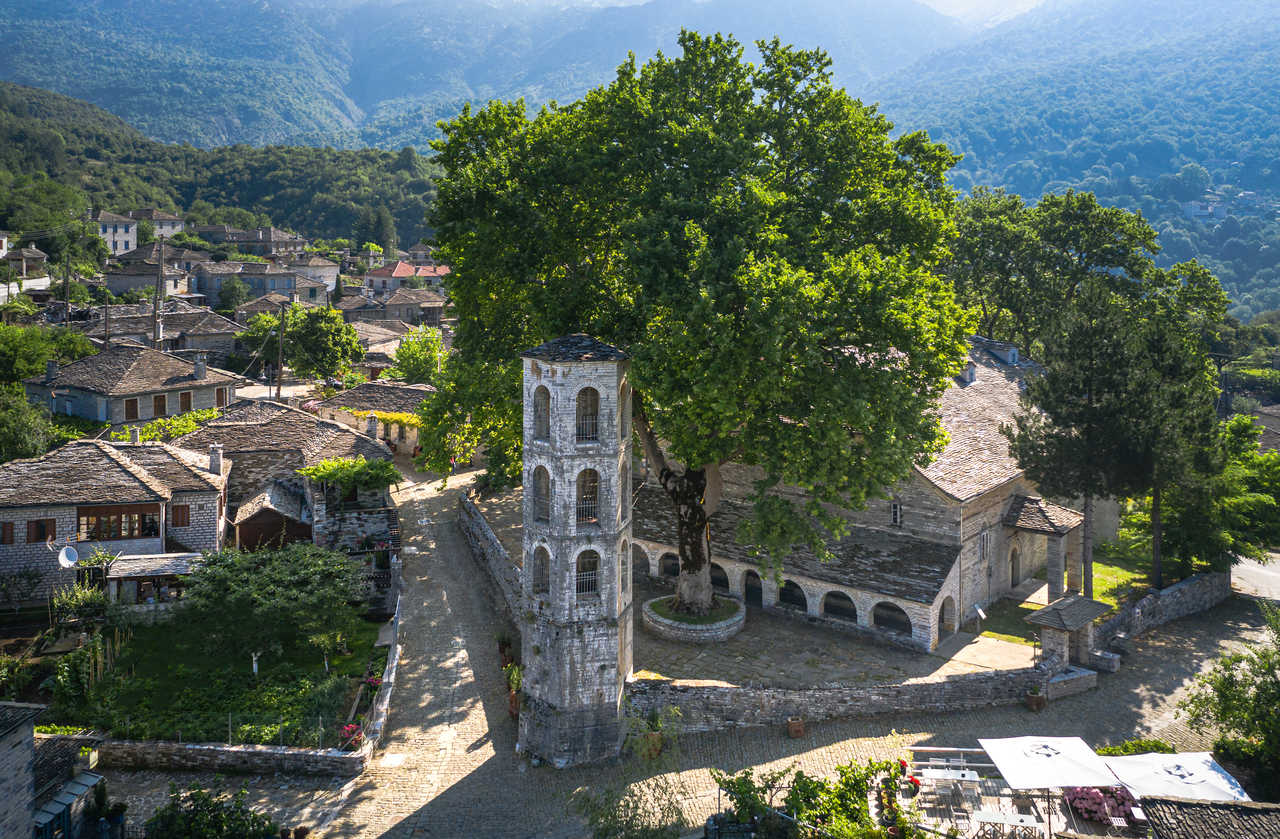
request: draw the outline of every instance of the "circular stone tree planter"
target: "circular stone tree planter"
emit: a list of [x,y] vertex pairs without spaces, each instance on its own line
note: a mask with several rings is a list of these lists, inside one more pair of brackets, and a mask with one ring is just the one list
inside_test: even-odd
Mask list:
[[667,640],[690,643],[707,643],[727,640],[737,634],[744,627],[746,611],[744,603],[735,599],[719,597],[716,602],[735,604],[736,608],[730,616],[719,621],[704,623],[687,622],[662,616],[655,611],[654,604],[661,601],[671,600],[671,595],[652,599],[644,603],[642,611],[642,622],[646,630],[656,636]]

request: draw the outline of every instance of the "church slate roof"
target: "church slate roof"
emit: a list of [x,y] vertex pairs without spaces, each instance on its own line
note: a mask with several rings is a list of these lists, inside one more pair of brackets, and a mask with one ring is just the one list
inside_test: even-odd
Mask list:
[[1274,839],[1280,839],[1280,804],[1248,801],[1202,801],[1179,798],[1142,797],[1141,805],[1154,831],[1154,839]]
[[1038,496],[1015,496],[1003,521],[1005,526],[1036,532],[1062,535],[1083,523],[1083,515],[1078,512],[1046,501]]
[[[784,560],[787,573],[835,584],[866,590],[918,603],[933,604],[959,554],[960,546],[925,541],[903,534],[853,526],[844,538],[829,545],[835,556],[830,562],[823,562],[807,550],[796,551]],[[676,524],[672,503],[657,486],[636,484],[632,534],[637,538],[666,545],[675,544]],[[751,505],[725,499],[710,520],[713,560],[718,557],[755,565],[757,559],[734,538],[739,524],[751,514]]]
[[621,350],[582,333],[577,333],[557,338],[521,353],[522,357],[551,362],[597,362],[626,360],[628,356]]

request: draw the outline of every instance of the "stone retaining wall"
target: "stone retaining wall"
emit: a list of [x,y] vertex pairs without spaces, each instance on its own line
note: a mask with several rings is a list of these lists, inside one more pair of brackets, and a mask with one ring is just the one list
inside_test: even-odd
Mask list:
[[521,612],[521,582],[516,567],[483,515],[469,497],[462,495],[459,501],[459,522],[472,554],[488,571],[491,577],[496,583],[506,603],[509,618]]
[[661,616],[652,607],[653,599],[643,604],[642,621],[645,629],[658,637],[678,642],[705,643],[725,641],[738,633],[744,627],[746,611],[744,604],[737,601],[737,612],[728,619],[708,624],[693,624],[669,619]]
[[1126,606],[1117,614],[1095,627],[1095,645],[1100,648],[1106,648],[1118,633],[1125,633],[1131,638],[1165,623],[1210,609],[1231,596],[1231,572],[1197,574],[1172,586],[1152,593]]
[[641,715],[670,706],[680,707],[684,730],[696,732],[748,726],[783,725],[791,716],[813,721],[835,718],[859,718],[891,713],[950,712],[988,706],[1019,704],[1033,685],[1044,691],[1051,673],[1058,669],[1057,661],[1048,661],[1032,668],[917,679],[895,684],[864,686],[839,686],[793,689],[704,684],[699,682],[632,679],[626,688],[633,714]]

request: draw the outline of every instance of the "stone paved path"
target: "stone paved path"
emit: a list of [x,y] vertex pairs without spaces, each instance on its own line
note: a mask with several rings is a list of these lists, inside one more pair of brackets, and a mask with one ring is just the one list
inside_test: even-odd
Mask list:
[[[505,692],[493,638],[498,628],[483,575],[469,555],[455,521],[456,489],[442,494],[420,484],[405,490],[401,498],[406,542],[420,551],[406,556],[401,671],[393,697],[387,737],[370,770],[354,782],[346,805],[326,835],[341,837],[571,837],[585,834],[568,803],[574,789],[617,781],[628,768],[617,765],[565,771],[529,767],[513,755],[515,730],[506,713]],[[840,762],[898,755],[905,745],[973,746],[978,737],[1029,734],[1079,735],[1095,745],[1141,735],[1164,737],[1182,748],[1202,748],[1207,741],[1184,727],[1173,712],[1191,677],[1221,652],[1262,636],[1260,611],[1255,600],[1238,596],[1208,613],[1171,624],[1138,640],[1120,673],[1101,677],[1099,690],[1054,702],[1049,712],[1036,715],[1019,707],[982,710],[943,716],[934,714],[812,724],[806,737],[793,741],[775,729],[748,729],[682,737],[679,778],[687,794],[686,811],[695,824],[716,808],[716,794],[707,769],[773,768],[794,765],[811,773],[831,773]]]

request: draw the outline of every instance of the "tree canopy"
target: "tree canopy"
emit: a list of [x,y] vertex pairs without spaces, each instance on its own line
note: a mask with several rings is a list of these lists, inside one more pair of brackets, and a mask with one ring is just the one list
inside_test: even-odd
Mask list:
[[[301,376],[325,378],[339,375],[364,356],[364,352],[354,328],[346,322],[337,310],[325,307],[304,307],[291,305],[284,309],[284,336],[283,351],[284,363]],[[265,362],[276,358],[280,315],[263,312],[251,320],[246,330],[237,336],[242,344]]]
[[390,378],[400,379],[411,384],[435,384],[441,376],[445,354],[441,330],[433,327],[422,327],[403,336],[394,354],[393,365],[385,374]]
[[[510,400],[519,394],[518,352],[550,338],[581,330],[629,351],[637,426],[646,454],[677,510],[682,560],[680,602],[696,610],[710,602],[705,520],[719,501],[719,465],[733,460],[759,468],[753,519],[737,536],[776,561],[801,544],[825,554],[825,538],[844,526],[820,502],[857,506],[943,445],[936,402],[964,358],[969,325],[950,288],[934,271],[953,233],[945,174],[956,158],[918,132],[890,139],[890,123],[831,84],[826,54],[761,41],[759,67],[743,62],[741,46],[731,38],[684,32],[679,56],[621,65],[614,82],[567,106],[550,105],[530,120],[522,102],[492,104],[444,124],[445,139],[435,145],[445,177],[431,217],[444,260],[454,268],[451,292],[460,320],[454,346],[473,372],[499,377]],[[481,435],[505,446],[520,432],[505,425]],[[801,487],[812,500],[802,505],[774,491],[785,485]],[[458,393],[459,402],[489,416],[499,413]],[[482,390],[486,385],[455,377],[454,388]]]

